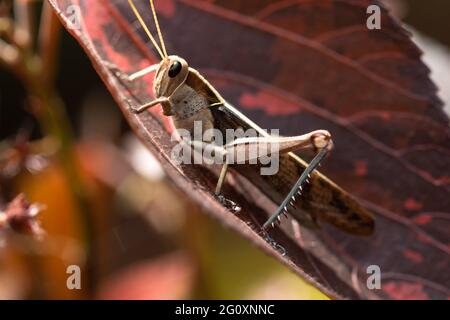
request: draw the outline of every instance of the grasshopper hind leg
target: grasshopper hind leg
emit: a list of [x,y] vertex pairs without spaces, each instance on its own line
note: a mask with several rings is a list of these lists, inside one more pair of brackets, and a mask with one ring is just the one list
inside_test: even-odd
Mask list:
[[[300,197],[305,183],[309,182],[310,175],[317,167],[330,151],[333,145],[332,139],[328,136],[316,135],[311,135],[311,147],[319,151],[310,163],[305,169],[296,183],[276,211],[263,225],[263,229],[266,230],[271,226],[273,227],[281,221],[281,215],[287,215],[289,206],[293,206],[297,196]],[[314,228],[320,227],[314,217],[310,216],[309,218],[301,219],[307,227]]]

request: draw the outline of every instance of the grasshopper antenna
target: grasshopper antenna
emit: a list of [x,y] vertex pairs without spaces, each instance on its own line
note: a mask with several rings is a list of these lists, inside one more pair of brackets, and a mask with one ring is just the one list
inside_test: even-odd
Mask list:
[[[167,56],[167,54],[164,47],[164,54],[163,52],[152,35],[144,21],[137,9],[133,1],[134,0],[128,0],[129,4],[131,7],[134,13],[144,30],[150,39],[152,43],[158,52],[161,58],[161,59],[165,59]],[[156,14],[153,5],[153,1],[151,1],[152,8],[154,16],[155,18]],[[158,34],[159,32],[160,36],[160,39],[162,39],[162,35],[159,31],[159,27],[157,23]]]
[[165,57],[169,56],[167,54],[167,53],[164,40],[162,34],[157,16],[156,11],[153,0],[150,0],[150,5],[152,10],[153,16],[157,31],[161,46],[163,52]]

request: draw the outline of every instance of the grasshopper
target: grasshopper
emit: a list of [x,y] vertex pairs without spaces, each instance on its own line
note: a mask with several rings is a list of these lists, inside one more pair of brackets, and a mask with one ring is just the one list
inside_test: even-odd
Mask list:
[[[161,58],[160,62],[130,75],[126,75],[126,79],[132,82],[150,73],[155,73],[153,90],[155,96],[154,100],[139,106],[131,107],[133,112],[140,113],[160,104],[164,115],[170,118],[173,125],[177,130],[183,129],[192,132],[195,123],[200,124],[203,129],[217,129],[223,132],[227,129],[254,129],[260,135],[255,138],[240,138],[219,147],[207,139],[187,140],[186,143],[193,147],[205,149],[211,148],[225,159],[218,180],[215,193],[219,200],[225,204],[229,201],[220,194],[230,165],[227,160],[229,155],[246,152],[251,145],[264,146],[276,146],[280,156],[280,172],[274,177],[251,176],[248,170],[238,170],[241,165],[235,166],[237,171],[253,181],[264,184],[271,179],[272,186],[277,186],[278,191],[289,190],[278,208],[262,226],[263,231],[280,222],[282,215],[287,215],[289,208],[296,206],[296,197],[302,196],[302,214],[293,216],[307,227],[318,227],[318,218],[325,221],[346,232],[359,235],[370,235],[374,229],[374,221],[371,215],[345,192],[327,178],[315,170],[334,145],[330,133],[325,130],[317,130],[300,136],[288,137],[271,136],[238,110],[229,104],[209,82],[196,70],[189,66],[186,60],[176,55],[168,55],[160,28],[153,0],[150,0],[151,11],[161,46],[157,43],[132,0],[128,0],[131,8]],[[292,152],[308,148],[315,150],[317,154],[309,164]],[[245,156],[247,162],[260,159],[259,155]],[[301,175],[296,182],[286,178],[297,173]],[[272,199],[279,198],[279,194],[268,193]],[[309,189],[305,184],[309,182]]]

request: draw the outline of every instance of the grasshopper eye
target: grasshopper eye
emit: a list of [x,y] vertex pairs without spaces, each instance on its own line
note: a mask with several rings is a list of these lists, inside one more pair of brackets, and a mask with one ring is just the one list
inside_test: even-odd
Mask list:
[[170,66],[168,73],[168,74],[170,78],[174,78],[181,72],[182,68],[182,64],[180,62],[176,61]]

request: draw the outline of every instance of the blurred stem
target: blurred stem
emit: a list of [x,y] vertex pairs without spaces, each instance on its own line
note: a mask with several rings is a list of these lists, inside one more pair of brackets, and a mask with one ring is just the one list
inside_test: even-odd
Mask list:
[[85,184],[77,166],[73,135],[63,102],[57,94],[52,85],[42,80],[45,70],[37,71],[30,78],[30,82],[27,87],[28,91],[35,106],[35,114],[44,132],[48,135],[56,138],[59,144],[58,156],[63,168],[67,181],[77,203],[84,227],[86,252],[86,262],[87,288],[88,294],[92,294],[95,286],[95,265],[94,260],[96,256],[94,252],[95,246],[94,236],[95,234],[93,217],[89,200],[89,196],[86,190]]
[[77,167],[73,134],[64,103],[56,91],[54,83],[57,63],[57,55],[60,39],[60,24],[47,1],[44,1],[38,36],[38,53],[33,52],[30,13],[31,1],[23,0],[14,1],[16,13],[16,27],[28,33],[28,37],[19,33],[20,37],[16,39],[16,43],[10,45],[4,42],[5,46],[10,46],[19,52],[18,58],[11,62],[0,55],[0,61],[20,78],[26,87],[34,113],[40,124],[42,130],[47,135],[56,139],[59,144],[58,156],[63,168],[66,178],[74,197],[77,202],[85,231],[86,261],[85,270],[87,295],[93,295],[96,280],[94,260],[95,256],[94,225],[89,198],[85,184]]
[[[93,218],[89,201],[89,196],[75,160],[76,159],[72,129],[67,115],[65,106],[62,100],[58,95],[54,85],[57,64],[56,61],[60,41],[60,23],[47,1],[44,1],[39,36],[39,61],[33,65],[31,60],[30,70],[32,82],[30,86],[31,91],[35,96],[40,98],[43,108],[38,109],[37,116],[43,128],[47,134],[54,136],[60,143],[60,149],[59,154],[67,179],[75,198],[78,203],[79,209],[85,230],[86,254],[86,266],[87,282],[86,280],[88,294],[93,294],[95,286],[95,243],[94,238],[95,234]],[[36,66],[35,70],[32,66]]]
[[43,7],[40,22],[41,24],[38,37],[38,48],[42,63],[42,68],[45,72],[46,82],[50,83],[54,83],[56,72],[56,65],[55,61],[59,53],[59,41],[61,28],[60,27],[60,23],[49,3],[45,0]]
[[14,36],[13,35],[14,42],[18,47],[23,49],[27,49],[31,48],[33,44],[32,41],[34,32],[33,31],[33,16],[32,5],[33,5],[31,0],[14,0],[14,13],[15,17]]

